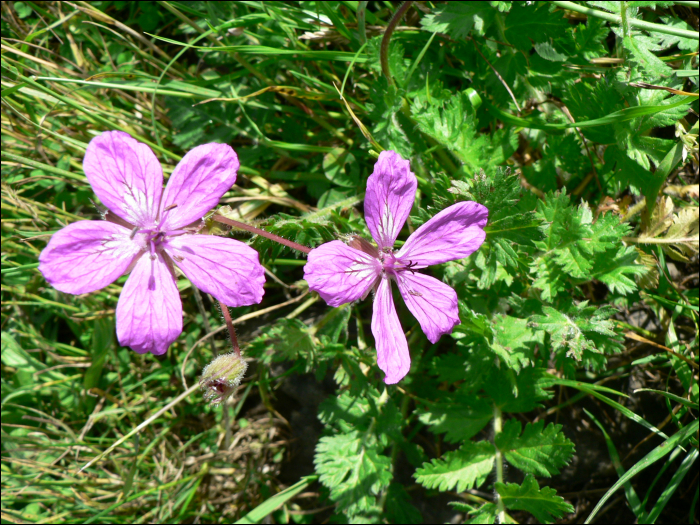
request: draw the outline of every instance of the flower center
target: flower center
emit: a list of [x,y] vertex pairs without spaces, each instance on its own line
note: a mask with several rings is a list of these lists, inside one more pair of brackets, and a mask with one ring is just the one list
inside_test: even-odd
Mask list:
[[396,276],[400,271],[410,270],[413,265],[410,261],[407,262],[396,258],[392,249],[390,248],[385,248],[379,251],[379,259],[382,265],[382,270],[385,275]]

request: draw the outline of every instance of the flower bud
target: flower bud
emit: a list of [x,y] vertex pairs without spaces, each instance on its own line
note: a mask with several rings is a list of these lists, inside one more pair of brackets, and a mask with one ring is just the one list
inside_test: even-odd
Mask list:
[[232,352],[233,353],[224,354],[217,357],[205,367],[199,382],[201,387],[204,392],[204,397],[210,404],[215,406],[229,398],[240,383],[247,369],[248,365],[242,357]]

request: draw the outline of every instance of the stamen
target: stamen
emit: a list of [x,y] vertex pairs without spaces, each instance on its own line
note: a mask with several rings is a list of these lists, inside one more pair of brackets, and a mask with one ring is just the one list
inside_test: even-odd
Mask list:
[[175,203],[172,204],[163,209],[163,213],[167,212],[168,211],[177,207],[179,205]]
[[130,239],[133,240],[136,234],[139,230],[139,227],[134,227],[130,234]]

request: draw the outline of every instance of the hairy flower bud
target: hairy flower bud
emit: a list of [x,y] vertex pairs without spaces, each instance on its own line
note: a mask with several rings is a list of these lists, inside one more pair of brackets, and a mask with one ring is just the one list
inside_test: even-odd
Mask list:
[[204,397],[210,404],[215,406],[229,398],[240,383],[247,369],[248,365],[244,359],[235,353],[228,353],[217,357],[205,367],[199,382],[201,387],[204,392]]

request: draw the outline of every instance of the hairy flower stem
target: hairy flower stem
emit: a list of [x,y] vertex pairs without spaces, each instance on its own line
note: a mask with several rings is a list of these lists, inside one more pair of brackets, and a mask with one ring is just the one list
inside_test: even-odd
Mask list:
[[227,306],[223,302],[219,301],[219,304],[227,326],[229,332],[230,338],[235,353],[240,359],[240,351],[234,326]]
[[389,66],[388,56],[390,39],[392,34],[399,22],[407,11],[412,6],[413,1],[405,1],[398,9],[395,13],[387,26],[381,43],[380,52],[380,61],[383,74],[386,78],[389,85],[394,85],[394,83]]
[[259,235],[306,254],[310,253],[311,249],[310,248],[288,240],[279,236],[253,226],[230,219],[217,214],[214,214],[212,219],[231,226],[240,229]]
[[[504,481],[503,456],[497,445],[496,448],[496,456],[495,460],[496,466],[496,474],[497,482],[502,484]],[[494,433],[494,444],[499,434],[502,432],[502,413],[499,407],[494,404],[494,421],[493,425]],[[499,493],[495,489],[495,497],[497,508],[497,522],[501,524],[506,523],[505,518],[505,508],[503,502]]]

